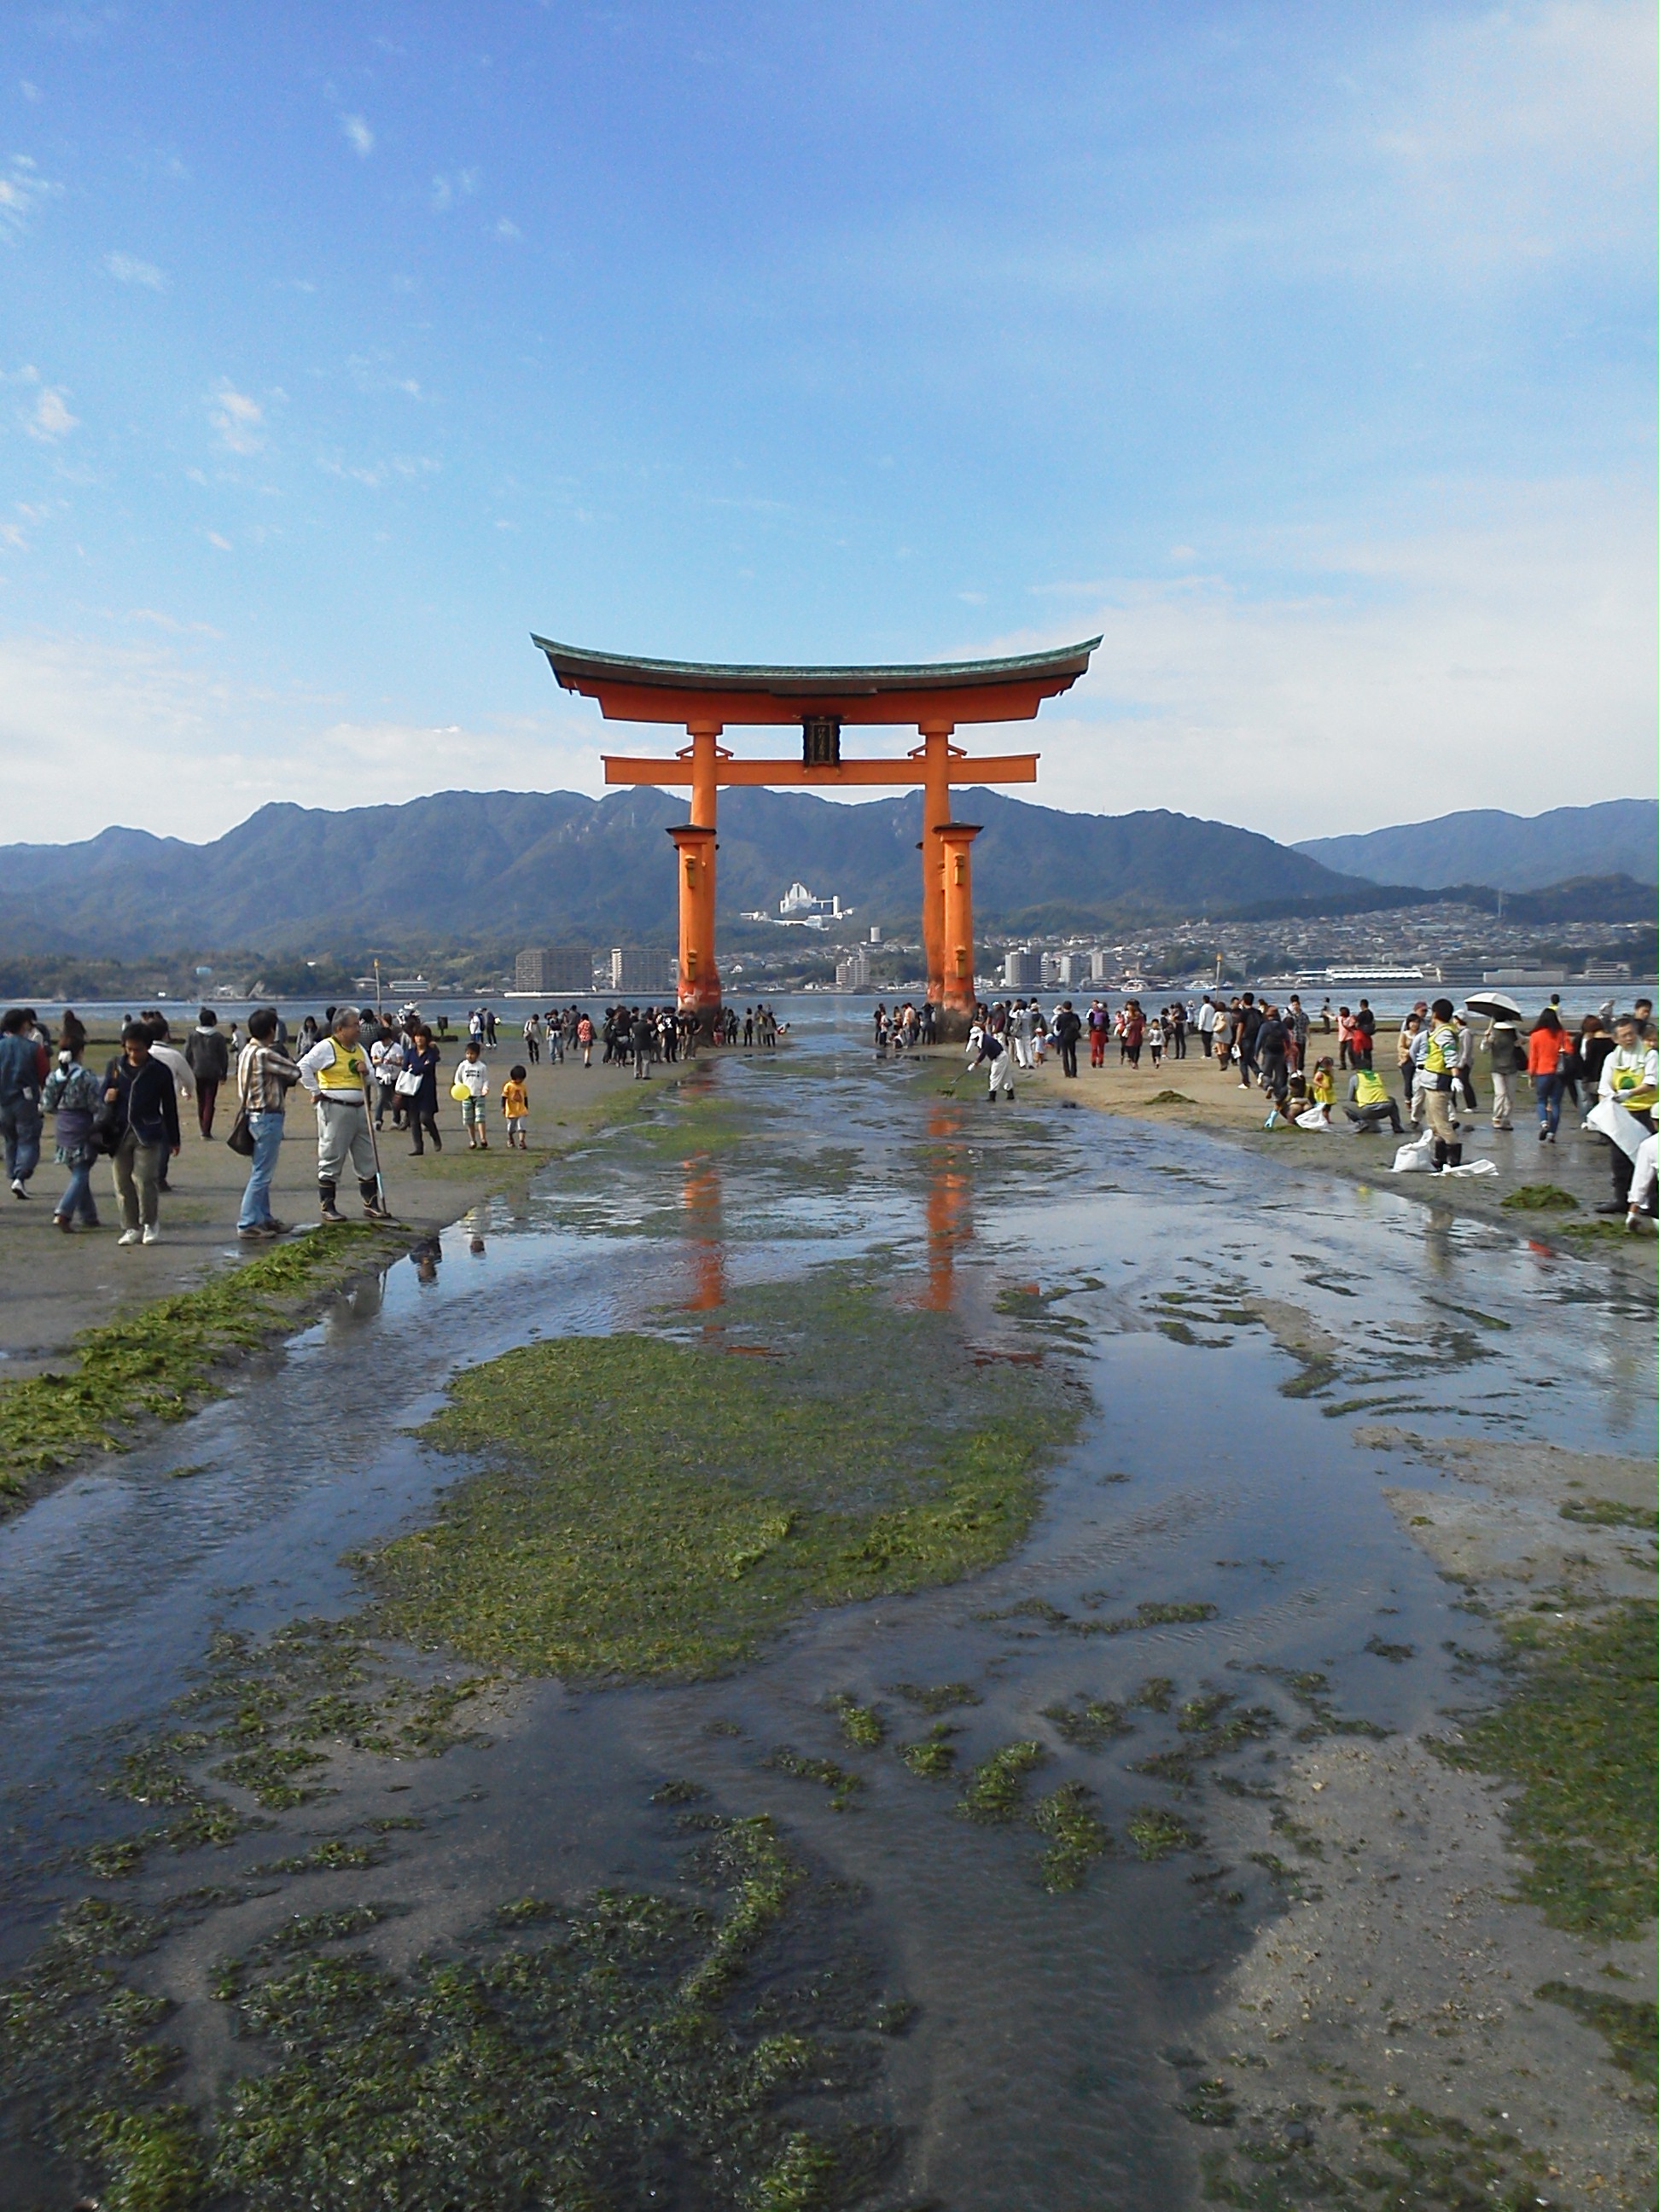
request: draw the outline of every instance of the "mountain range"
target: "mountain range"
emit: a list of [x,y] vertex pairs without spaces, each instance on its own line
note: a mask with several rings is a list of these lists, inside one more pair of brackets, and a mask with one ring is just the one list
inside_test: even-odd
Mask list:
[[[593,800],[580,794],[449,792],[400,805],[331,811],[270,804],[217,840],[200,846],[117,828],[78,845],[0,847],[0,933],[18,946],[138,956],[191,944],[283,952],[344,939],[359,945],[502,941],[669,941],[676,921],[672,854],[665,830],[685,817],[684,799],[644,787]],[[1059,904],[1085,921],[1215,912],[1285,898],[1343,900],[1364,888],[1261,835],[1159,811],[1115,817],[1074,815],[975,789],[958,793],[957,815],[984,825],[975,854],[975,911],[987,924]],[[915,927],[920,908],[921,793],[849,806],[805,793],[737,789],[721,796],[718,880],[723,919],[755,908],[772,911],[795,877],[857,908],[860,921]]]
[[1659,802],[1646,799],[1614,800],[1586,806],[1557,808],[1530,818],[1497,810],[1475,810],[1362,834],[1301,841],[1294,849],[1334,870],[1391,884],[1436,889],[1473,883],[1511,891],[1532,890],[1575,878],[1625,874],[1643,884],[1659,884]]
[[[684,817],[683,799],[646,787],[592,799],[580,794],[449,792],[399,805],[328,811],[275,803],[204,845],[113,827],[80,844],[0,847],[0,935],[12,950],[140,958],[191,945],[281,954],[339,946],[414,953],[445,944],[671,942],[675,922],[672,858],[665,830]],[[976,788],[958,794],[957,815],[983,825],[973,854],[976,915],[983,927],[1101,929],[1186,918],[1351,912],[1413,902],[1417,892],[1336,870],[1325,854],[1366,840],[1318,840],[1319,850],[1290,848],[1254,832],[1159,810],[1109,816],[1064,812]],[[753,908],[771,911],[793,878],[856,908],[860,922],[915,931],[919,914],[920,793],[849,806],[801,793],[733,789],[721,797],[719,883],[723,923]],[[1636,884],[1574,887],[1591,914],[1644,905]],[[1613,859],[1601,850],[1579,874],[1613,875]],[[1409,839],[1445,825],[1377,834]],[[1543,823],[1609,809],[1563,810]],[[1645,802],[1620,802],[1635,819]]]

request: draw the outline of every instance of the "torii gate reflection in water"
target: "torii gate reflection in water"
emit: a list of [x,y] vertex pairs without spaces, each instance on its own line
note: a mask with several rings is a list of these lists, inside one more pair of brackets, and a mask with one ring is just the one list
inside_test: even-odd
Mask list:
[[[798,786],[827,792],[865,786],[920,785],[923,791],[922,924],[929,1000],[945,1009],[968,1013],[975,1003],[970,849],[979,825],[952,821],[951,786],[1035,782],[1036,754],[970,757],[951,740],[960,725],[1031,720],[1044,700],[1066,691],[1086,670],[1097,639],[1044,653],[976,662],[874,667],[776,667],[686,664],[589,653],[534,636],[562,687],[597,700],[605,719],[682,725],[690,743],[668,759],[605,756],[607,783],[690,787],[690,820],[668,831],[677,848],[679,925],[678,1006],[709,1021],[722,999],[715,953],[716,797],[720,786]],[[801,759],[739,759],[718,741],[728,726],[790,725],[801,728]],[[922,742],[902,759],[842,759],[842,731],[848,725],[915,726]]]

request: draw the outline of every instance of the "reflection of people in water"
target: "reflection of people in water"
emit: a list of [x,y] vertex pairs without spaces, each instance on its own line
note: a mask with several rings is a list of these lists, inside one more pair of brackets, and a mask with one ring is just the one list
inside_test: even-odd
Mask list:
[[486,1249],[483,1231],[487,1224],[487,1209],[482,1205],[472,1209],[468,1217],[469,1239],[469,1252],[475,1255],[483,1255]]
[[422,1239],[411,1249],[410,1256],[414,1263],[418,1281],[423,1284],[435,1284],[441,1255],[441,1243],[435,1237]]

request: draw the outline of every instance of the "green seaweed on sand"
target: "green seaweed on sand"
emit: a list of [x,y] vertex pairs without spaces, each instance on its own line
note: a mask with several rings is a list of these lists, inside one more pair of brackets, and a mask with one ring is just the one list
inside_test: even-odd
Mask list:
[[1072,1702],[1042,1708],[1042,1717],[1050,1722],[1065,1741],[1079,1748],[1097,1750],[1114,1739],[1133,1732],[1133,1724],[1128,1719],[1122,1705],[1109,1700],[1097,1700],[1079,1692]]
[[66,1468],[91,1452],[123,1450],[145,1420],[177,1421],[227,1388],[228,1362],[259,1349],[297,1326],[308,1305],[368,1268],[386,1266],[406,1248],[408,1236],[375,1224],[310,1233],[185,1291],[79,1334],[73,1343],[74,1365],[0,1383],[0,1504],[23,1497],[29,1477]]
[[1113,1842],[1109,1829],[1098,1817],[1095,1796],[1081,1782],[1071,1781],[1038,1800],[1032,1810],[1033,1825],[1049,1840],[1039,1868],[1045,1887],[1054,1893],[1079,1887],[1092,1860],[1112,1852]]
[[1395,2102],[1382,2109],[1351,2096],[1324,2113],[1317,2141],[1302,2117],[1317,2107],[1297,2106],[1284,2117],[1304,2122],[1298,2128],[1252,2129],[1235,2143],[1204,2153],[1200,2160],[1205,2199],[1249,2212],[1301,2212],[1301,2208],[1328,2208],[1330,2212],[1393,2212],[1397,2206],[1436,2207],[1437,2212],[1531,2212],[1534,2205],[1561,2202],[1548,2183],[1553,2169],[1545,2155],[1503,2128],[1481,2130],[1456,2118]]
[[1559,1508],[1561,1518],[1578,1524],[1600,1527],[1632,1528],[1651,1532],[1659,1529],[1659,1514],[1654,1508],[1632,1506],[1599,1498],[1583,1500],[1570,1500]]
[[783,1359],[730,1362],[707,1347],[641,1334],[543,1340],[460,1376],[426,1436],[438,1448],[478,1455],[485,1463],[445,1493],[433,1524],[393,1540],[358,1563],[380,1601],[370,1617],[387,1634],[532,1674],[699,1677],[732,1668],[802,1611],[959,1579],[1003,1558],[1028,1528],[1038,1502],[1040,1464],[1074,1432],[1083,1393],[1023,1370],[974,1366],[948,1316],[896,1308],[878,1284],[837,1267],[734,1297],[727,1324],[753,1323]]
[[902,1682],[888,1686],[891,1693],[929,1713],[938,1714],[957,1708],[975,1705],[982,1702],[981,1693],[968,1683],[956,1682],[929,1686]]
[[1553,1182],[1523,1184],[1507,1194],[1500,1202],[1504,1210],[1521,1212],[1578,1212],[1581,1203],[1571,1193]]
[[1593,1938],[1638,1936],[1654,1918],[1656,1788],[1656,1606],[1631,1601],[1610,1607],[1598,1618],[1548,1624],[1524,1613],[1504,1623],[1509,1693],[1498,1705],[1465,1721],[1461,1743],[1434,1746],[1447,1764],[1502,1778],[1518,1785],[1504,1812],[1510,1838],[1528,1863],[1518,1888],[1552,1924]]
[[952,1739],[958,1731],[950,1724],[938,1721],[924,1737],[897,1747],[899,1758],[909,1771],[929,1780],[948,1778],[955,1770],[957,1755]]
[[1143,1807],[1131,1812],[1125,1824],[1127,1831],[1142,1861],[1158,1862],[1181,1850],[1201,1849],[1204,1838],[1200,1832],[1188,1822],[1164,1808]]
[[1173,1698],[1175,1685],[1170,1678],[1156,1675],[1146,1679],[1130,1696],[1127,1701],[1129,1705],[1158,1712],[1167,1711]]
[[1212,1602],[1198,1601],[1141,1601],[1133,1615],[1100,1620],[1067,1620],[1064,1623],[1074,1634],[1113,1636],[1149,1627],[1207,1621],[1217,1617],[1218,1608]]
[[1534,1993],[1539,1999],[1567,2008],[1603,2038],[1613,2063],[1633,2078],[1650,2085],[1659,2080],[1659,2010],[1651,2002],[1630,2001],[1609,1993],[1589,1990],[1553,1979],[1540,1985]]
[[1027,1776],[1048,1757],[1043,1747],[1034,1740],[1020,1740],[999,1747],[974,1766],[954,1808],[959,1816],[983,1825],[1006,1824],[1016,1819],[1024,1808]]
[[1277,1723],[1273,1711],[1265,1706],[1238,1707],[1230,1693],[1212,1691],[1186,1700],[1178,1711],[1177,1726],[1182,1740],[1174,1747],[1131,1763],[1130,1770],[1182,1787],[1189,1787],[1196,1781],[1199,1763],[1220,1758],[1271,1735]]
[[1150,1105],[1179,1104],[1190,1105],[1198,1103],[1188,1096],[1172,1089],[1166,1088],[1151,1096],[1145,1103]]
[[100,2202],[127,2212],[190,2212],[223,2202],[266,2212],[349,2203],[440,2212],[458,2204],[599,2204],[703,2201],[710,2174],[723,2176],[720,2201],[786,2209],[826,2205],[867,2191],[891,2148],[878,2127],[806,2132],[785,2106],[809,2086],[818,2097],[864,2088],[877,2069],[883,2021],[823,1996],[848,1984],[838,1921],[845,1894],[812,1875],[762,1818],[728,1821],[702,1842],[672,1895],[605,1891],[568,1905],[520,1899],[458,1942],[397,1971],[369,1948],[382,1909],[361,1905],[290,1921],[218,1969],[212,1985],[249,2060],[210,2108],[191,2112],[167,2084],[176,2057],[153,2043],[172,2006],[131,1986],[131,1963],[160,1942],[166,1923],[95,1902],[68,1911],[33,1965],[0,1996],[0,2086],[45,2168],[75,2169]]
[[798,1779],[813,1782],[830,1791],[831,1808],[838,1812],[847,1810],[866,1785],[864,1777],[843,1768],[834,1761],[802,1753],[787,1744],[774,1750],[761,1763],[765,1767]]
[[886,1740],[888,1724],[879,1711],[872,1706],[860,1705],[849,1693],[839,1693],[830,1700],[831,1709],[836,1715],[843,1737],[851,1747],[861,1749],[878,1749]]

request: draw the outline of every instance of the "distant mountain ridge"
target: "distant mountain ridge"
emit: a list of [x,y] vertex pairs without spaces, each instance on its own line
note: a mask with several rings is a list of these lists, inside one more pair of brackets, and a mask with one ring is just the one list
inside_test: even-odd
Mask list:
[[1618,799],[1587,806],[1558,808],[1529,818],[1495,809],[1461,811],[1428,821],[1355,835],[1299,841],[1293,849],[1334,870],[1393,884],[1436,889],[1467,883],[1516,891],[1535,890],[1571,878],[1626,875],[1641,883],[1659,884],[1659,800]]
[[[684,817],[684,799],[645,787],[593,800],[580,794],[449,792],[396,805],[329,811],[273,803],[207,845],[113,828],[79,845],[0,847],[0,931],[18,948],[141,956],[191,944],[283,953],[338,942],[671,941],[676,921],[672,854],[665,830]],[[1292,901],[1348,900],[1368,889],[1257,833],[1158,811],[1116,817],[1072,814],[976,789],[958,793],[957,815],[983,824],[974,860],[975,911],[982,924],[1059,904],[1085,926],[1133,918],[1170,919]],[[747,908],[770,910],[795,877],[856,907],[860,921],[915,927],[920,910],[921,793],[848,806],[808,793],[734,789],[720,799],[719,909],[728,921]]]

